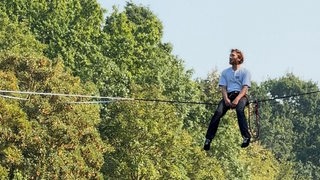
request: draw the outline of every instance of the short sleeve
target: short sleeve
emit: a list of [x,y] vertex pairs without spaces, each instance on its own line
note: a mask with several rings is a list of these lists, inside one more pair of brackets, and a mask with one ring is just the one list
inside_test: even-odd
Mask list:
[[219,86],[227,86],[226,72],[224,71],[223,71],[220,77],[219,82]]
[[242,84],[242,86],[246,86],[245,85],[249,87],[251,87],[251,74],[247,69],[244,73]]

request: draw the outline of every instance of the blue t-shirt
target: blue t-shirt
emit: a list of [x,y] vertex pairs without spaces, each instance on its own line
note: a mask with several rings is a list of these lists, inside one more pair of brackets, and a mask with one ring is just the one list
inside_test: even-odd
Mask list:
[[234,71],[231,66],[230,68],[228,68],[223,71],[222,72],[219,81],[219,86],[226,86],[227,88],[227,92],[237,91],[241,91],[242,87],[245,86],[251,87],[251,76],[250,72],[246,69],[242,67],[241,67],[235,71]]

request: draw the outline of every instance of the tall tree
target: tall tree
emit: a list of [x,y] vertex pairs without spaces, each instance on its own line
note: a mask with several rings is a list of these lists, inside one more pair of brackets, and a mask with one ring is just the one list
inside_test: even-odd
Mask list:
[[[9,110],[2,99],[3,106],[2,133],[5,137],[1,143],[2,165],[9,171],[9,177],[18,177],[19,175],[25,178],[42,178],[46,179],[65,178],[96,178],[101,177],[100,168],[104,162],[102,154],[109,149],[101,140],[96,127],[100,120],[99,115],[99,107],[95,106],[73,105],[68,102],[78,100],[75,98],[71,98],[55,96],[35,96],[29,95],[21,97],[29,99],[16,104],[11,112],[15,114],[8,113]],[[1,73],[3,79],[9,79],[9,77],[16,81],[7,82],[18,90],[35,92],[52,92],[82,94],[92,93],[97,91],[93,85],[87,84],[82,86],[79,79],[71,76],[64,71],[61,63],[51,64],[49,60],[40,56],[39,57],[2,54],[0,57]],[[10,87],[1,87],[1,89],[6,88]]]
[[[103,122],[103,126],[101,126],[101,131],[104,138],[111,142],[116,150],[112,153],[107,155],[105,167],[103,171],[107,178],[118,179],[118,178],[129,179],[171,179],[206,178],[223,178],[224,174],[216,159],[208,159],[200,149],[199,147],[193,144],[193,140],[189,133],[183,127],[183,121],[178,117],[174,106],[163,103],[126,101],[113,104],[108,106],[112,113],[109,120]],[[159,88],[155,87],[146,92],[138,88],[134,96],[143,97],[155,96],[159,98],[163,97]]]
[[[109,94],[107,87],[117,87],[118,92],[114,92],[115,95],[126,96],[130,96],[132,89],[136,83],[146,90],[153,86],[157,86],[159,88],[166,99],[187,101],[188,100],[198,100],[199,89],[196,84],[191,79],[192,71],[186,70],[182,60],[172,54],[172,48],[170,44],[161,42],[163,28],[160,20],[147,8],[136,5],[132,3],[127,3],[123,12],[119,12],[116,8],[113,12],[106,20],[106,24],[103,31],[108,35],[109,39],[105,45],[103,50],[104,54],[116,64],[120,73],[110,77],[102,76],[101,81],[107,86],[101,89],[101,94]],[[177,104],[176,106],[181,116],[185,121],[189,121],[188,116],[192,108]]]
[[[0,176],[4,178],[30,179],[35,178],[53,179],[58,178],[97,178],[102,177],[100,170],[103,163],[103,153],[112,150],[106,143],[102,142],[99,134],[96,128],[100,121],[98,106],[73,105],[69,103],[80,99],[55,96],[38,96],[28,95],[6,94],[28,99],[20,102],[1,97],[1,135],[0,153],[1,155]],[[30,31],[26,22],[15,20],[10,20],[4,12],[1,12],[0,26],[0,42],[1,46],[0,53],[0,75],[2,79],[0,89],[9,90],[26,91],[70,93],[83,94],[89,94],[93,93],[98,94],[98,91],[93,84],[81,84],[80,79],[70,75],[69,71],[65,71],[61,60],[50,60],[42,55],[46,46],[39,42],[36,38]]]
[[27,23],[14,21],[10,20],[8,16],[3,12],[1,10],[0,15],[0,52],[7,52],[9,51],[14,53],[23,54],[28,54],[32,53],[41,54],[45,47],[45,45],[40,43],[35,37],[29,29]]
[[[271,105],[272,111],[267,121],[269,125],[268,128],[264,129],[266,136],[262,140],[262,142],[274,151],[278,158],[285,158],[285,160],[293,160],[307,164],[311,163],[314,167],[319,167],[319,162],[316,158],[320,156],[316,148],[319,148],[319,135],[320,129],[317,124],[317,120],[319,116],[319,108],[317,104],[320,97],[318,93],[319,89],[316,84],[311,81],[304,81],[300,79],[292,74],[288,74],[281,78],[267,81],[263,84],[267,89],[268,94],[273,98],[288,97],[273,102]],[[314,174],[313,178],[317,178],[316,173],[312,173]],[[308,170],[314,170],[317,168],[312,168]]]
[[29,27],[32,33],[35,35],[36,39],[47,46],[43,51],[45,55],[51,59],[61,57],[63,60],[66,67],[71,69],[74,75],[80,76],[83,81],[93,80],[93,76],[99,76],[100,71],[95,71],[96,68],[108,65],[107,59],[101,54],[101,50],[99,44],[104,43],[105,38],[101,28],[103,20],[103,11],[97,1],[87,0],[76,0],[64,1],[60,0],[44,1],[33,1],[23,0],[17,1],[5,0],[0,2],[1,11],[6,13],[12,21],[25,22]]

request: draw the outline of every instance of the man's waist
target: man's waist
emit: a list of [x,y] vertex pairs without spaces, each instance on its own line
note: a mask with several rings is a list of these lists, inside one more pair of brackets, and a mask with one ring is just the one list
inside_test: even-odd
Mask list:
[[229,99],[233,100],[234,99],[239,95],[240,91],[232,91],[227,93]]
[[241,92],[239,91],[231,91],[226,93],[229,95],[230,94],[239,94]]

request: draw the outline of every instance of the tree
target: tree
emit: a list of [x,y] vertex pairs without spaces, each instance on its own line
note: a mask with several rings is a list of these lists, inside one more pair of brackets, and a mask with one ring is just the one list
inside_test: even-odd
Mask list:
[[[319,162],[317,158],[319,155],[317,149],[319,145],[318,135],[320,131],[319,127],[317,125],[317,121],[319,114],[319,108],[317,104],[319,101],[318,88],[316,84],[310,81],[307,82],[300,79],[292,74],[288,74],[285,76],[275,80],[269,80],[263,84],[272,98],[281,98],[280,100],[274,101],[271,105],[272,110],[268,120],[268,126],[264,130],[268,136],[262,139],[262,142],[276,154],[278,158],[283,158],[286,160],[294,160],[298,162],[306,163],[306,164],[311,162],[315,167],[319,166]],[[316,173],[309,172],[315,176],[316,178]],[[308,170],[316,170],[311,168]],[[298,165],[296,170],[298,171]]]
[[[183,122],[176,114],[175,106],[162,103],[126,101],[113,104],[108,106],[112,114],[108,120],[102,122],[101,131],[104,139],[108,140],[116,149],[113,153],[109,154],[105,157],[106,161],[105,167],[103,171],[107,178],[118,179],[118,178],[129,179],[187,179],[191,177],[197,177],[201,179],[205,177],[212,178],[224,177],[223,173],[216,159],[208,159],[196,144],[194,144],[192,137],[183,127]],[[141,90],[138,86],[135,95],[138,97],[158,96],[158,99],[162,97],[161,92],[156,86],[147,92]]]
[[[198,99],[199,91],[197,84],[191,80],[192,71],[185,70],[184,65],[182,60],[172,54],[172,48],[170,44],[161,42],[162,36],[162,25],[160,20],[147,8],[135,5],[132,3],[127,3],[123,12],[119,12],[116,8],[106,20],[106,24],[103,31],[108,35],[109,39],[103,48],[104,55],[113,61],[117,66],[116,73],[109,77],[103,76],[97,81],[110,86],[99,89],[103,95],[112,94],[123,96],[130,96],[133,85],[137,84],[147,90],[154,85],[161,89],[165,99],[185,101],[190,101]],[[176,104],[179,113],[184,120],[186,125],[191,124],[188,115],[194,107],[188,107],[184,105]],[[109,87],[117,87],[115,91],[110,91]]]
[[101,28],[103,20],[103,11],[97,1],[87,0],[78,0],[62,1],[60,0],[44,1],[37,2],[24,0],[18,1],[5,0],[0,2],[1,11],[6,13],[11,21],[24,22],[28,27],[37,40],[46,45],[45,49],[43,49],[44,55],[50,59],[53,59],[59,57],[63,59],[65,67],[71,69],[74,76],[75,75],[81,77],[82,81],[93,81],[101,72],[96,69],[101,66],[108,66],[108,61],[102,54],[99,44],[104,43],[105,38]]
[[[279,178],[290,179],[293,175],[292,165],[277,161],[272,152],[269,150],[262,147],[259,142],[252,142],[249,148],[244,150],[239,148],[239,143],[241,140],[236,119],[235,111],[230,110],[221,120],[218,130],[217,135],[212,143],[212,150],[208,151],[209,157],[219,157],[218,160],[220,165],[225,173],[226,179],[248,178],[249,179],[262,179]],[[203,93],[203,101],[218,102],[221,98],[221,94],[218,88],[218,81],[219,77],[215,70],[213,71],[206,80],[202,80],[198,81]],[[263,86],[259,86],[256,82],[252,82],[252,86],[249,93],[250,107],[255,100],[260,100],[268,98],[266,91]],[[270,111],[268,102],[264,102],[259,109],[265,113],[261,114],[261,118],[263,121],[265,116]],[[209,106],[207,113],[207,118],[209,121],[213,108]],[[206,131],[208,121],[203,129],[203,131]],[[261,126],[266,125],[265,122],[261,122]],[[249,119],[249,114],[246,115]],[[249,112],[249,106],[248,108],[248,114]],[[252,106],[250,110],[252,111]]]
[[[17,101],[1,99],[2,113],[1,121],[2,125],[1,132],[3,138],[1,138],[1,162],[0,172],[2,177],[19,178],[43,178],[47,179],[58,178],[97,178],[101,177],[100,169],[103,163],[103,153],[111,151],[111,147],[106,142],[102,142],[99,134],[96,128],[100,121],[99,112],[99,106],[95,106],[73,105],[68,103],[71,101],[77,101],[82,99],[61,97],[57,96],[39,96],[10,94],[13,96],[17,96],[28,99],[19,103]],[[39,42],[31,32],[27,22],[19,18],[10,20],[6,14],[1,11],[0,45],[1,43],[0,64],[0,75],[3,80],[0,89],[28,91],[71,93],[80,94],[89,94],[93,93],[98,94],[98,91],[92,83],[82,84],[80,79],[71,76],[69,71],[65,71],[64,66],[60,60],[50,60],[42,55],[42,52],[46,46]],[[9,1],[6,6],[11,8]],[[16,4],[17,7],[22,4]]]
[[263,146],[257,145],[253,145],[255,146],[251,146],[248,150],[242,151],[240,152],[241,156],[240,156],[242,167],[248,173],[245,177],[249,179],[267,179],[265,180],[272,179],[293,179],[294,175],[293,163],[291,162],[283,161],[285,162],[279,161],[278,161],[271,151],[262,147]]
[[[7,100],[1,96],[0,101],[0,121],[1,125],[0,132],[1,135],[0,140],[0,158],[2,163],[0,165],[0,176],[3,180],[8,177],[13,177],[13,173],[19,173],[19,171],[16,171],[17,167],[21,166],[23,159],[23,153],[22,148],[30,143],[30,139],[28,135],[32,133],[31,123],[27,121],[26,114],[21,110],[17,101],[13,100]],[[13,73],[5,73],[2,71],[0,71],[0,76],[2,79],[0,87],[1,89],[5,88],[9,88],[15,90],[17,87],[17,80]]]
[[[96,127],[100,120],[99,115],[99,107],[95,106],[73,105],[67,102],[78,100],[75,98],[70,98],[54,96],[35,96],[29,95],[20,97],[29,99],[19,103],[15,102],[11,103],[10,100],[1,100],[2,109],[2,124],[1,133],[3,137],[1,143],[1,168],[7,172],[8,177],[39,178],[51,179],[58,178],[80,178],[84,177],[93,178],[101,177],[100,168],[104,162],[102,154],[110,150],[101,140]],[[51,64],[49,60],[40,56],[23,56],[3,53],[0,57],[0,72],[1,78],[8,81],[3,83],[1,89],[19,90],[26,91],[72,93],[84,94],[98,92],[92,84],[81,85],[79,79],[71,76],[63,70],[63,65],[59,62]]]
[[9,52],[14,52],[19,54],[23,53],[25,54],[30,53],[34,53],[41,54],[45,47],[45,45],[40,43],[30,31],[26,23],[21,22],[21,23],[15,21],[11,21],[8,17],[4,12],[0,12],[0,52],[11,51]]

